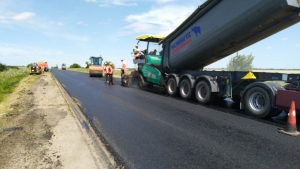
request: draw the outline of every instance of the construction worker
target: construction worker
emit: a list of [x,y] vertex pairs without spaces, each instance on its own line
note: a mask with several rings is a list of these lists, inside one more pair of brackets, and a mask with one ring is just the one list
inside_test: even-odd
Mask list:
[[122,57],[121,62],[121,79],[126,73],[126,63]]
[[113,72],[112,63],[109,63],[109,65],[107,67],[108,83],[108,84],[112,84],[113,86]]
[[104,83],[108,82],[107,81],[107,70],[106,72],[107,63],[105,61],[103,68],[104,78],[105,76]]
[[144,53],[140,50],[138,48],[138,44],[136,44],[134,50],[133,48],[134,55],[134,59],[144,59]]

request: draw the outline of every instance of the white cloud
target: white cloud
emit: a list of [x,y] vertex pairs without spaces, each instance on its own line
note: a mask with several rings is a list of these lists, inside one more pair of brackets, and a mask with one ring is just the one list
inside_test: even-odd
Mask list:
[[100,4],[99,7],[108,7],[110,5],[106,4]]
[[159,4],[164,4],[170,2],[177,1],[175,0],[157,0],[155,1]]
[[165,35],[169,34],[171,32],[185,20],[195,9],[195,7],[173,6],[165,6],[163,7],[158,9],[154,9],[146,13],[144,13],[136,15],[130,15],[125,18],[125,20],[130,23],[130,24],[123,29],[129,30],[140,33],[142,32],[147,33],[152,33],[156,34]]
[[98,6],[102,7],[106,7],[110,5],[123,6],[137,6],[137,3],[134,2],[134,0],[102,0],[100,5]]
[[87,26],[89,25],[87,24],[82,21],[79,21],[75,23],[78,25]]
[[287,38],[282,38],[281,41],[287,41],[289,39]]
[[266,48],[269,50],[271,50],[273,48],[270,46]]
[[[57,26],[64,26],[64,23],[60,22],[57,22],[52,21],[48,22],[50,25]],[[42,23],[40,25],[44,25]],[[44,27],[45,26],[43,26],[43,27]]]
[[98,2],[95,0],[83,0],[86,2]]
[[14,20],[21,21],[28,20],[30,18],[35,16],[36,14],[32,12],[23,12],[19,14],[17,14],[11,18]]
[[58,26],[63,26],[65,25],[61,22],[58,22]]
[[300,47],[300,43],[298,44],[296,45]]
[[[56,65],[54,64],[61,63],[61,58],[65,58],[66,61],[74,61],[74,54],[66,54],[65,52],[58,50],[54,50],[36,47],[37,46],[28,46],[24,45],[20,46],[21,45],[4,44],[0,44],[0,55],[4,58],[2,58],[3,63],[13,63],[13,65],[21,65],[25,66],[30,63],[38,61],[47,61],[51,67]],[[84,59],[83,61],[78,63],[84,63]],[[68,63],[69,66],[72,63]],[[79,56],[76,57],[79,58]]]
[[81,25],[85,24],[84,23],[83,21],[79,21],[77,22],[76,23],[76,24]]

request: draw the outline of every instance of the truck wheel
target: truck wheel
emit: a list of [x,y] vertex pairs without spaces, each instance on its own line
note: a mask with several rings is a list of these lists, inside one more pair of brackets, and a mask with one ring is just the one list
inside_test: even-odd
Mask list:
[[240,96],[232,96],[232,100],[237,104],[239,104],[241,100]]
[[179,91],[179,92],[182,98],[187,100],[191,98],[193,93],[192,90],[191,85],[188,79],[184,79],[180,82]]
[[173,96],[177,95],[177,85],[176,81],[174,77],[170,77],[172,78],[168,79],[167,86],[167,91],[168,95]]
[[270,116],[274,113],[270,113],[271,109],[271,99],[267,91],[260,87],[254,87],[252,88],[251,88],[246,92],[243,101],[244,99],[244,102],[245,108],[248,114],[254,117],[259,118],[268,117],[270,114]]
[[201,81],[196,85],[195,92],[196,98],[199,103],[204,104],[208,104],[213,101],[214,97],[212,96],[214,96],[210,89],[210,88],[209,84],[205,81]]

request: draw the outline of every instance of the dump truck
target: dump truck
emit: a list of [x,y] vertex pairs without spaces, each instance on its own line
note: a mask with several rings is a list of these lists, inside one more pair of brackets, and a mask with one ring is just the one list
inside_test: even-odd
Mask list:
[[41,62],[37,62],[38,65],[41,69],[43,73],[44,71],[47,72],[49,71],[48,64],[48,63],[44,61],[39,61]]
[[67,64],[63,63],[61,68],[62,70],[66,70],[66,65]]
[[[147,87],[164,89],[170,97],[178,95],[183,99],[194,99],[203,104],[209,104],[221,99],[230,98],[235,102],[240,104],[240,108],[245,110],[251,116],[259,118],[276,116],[283,110],[288,109],[291,100],[296,100],[297,110],[300,110],[300,92],[273,82],[274,81],[284,81],[289,84],[300,84],[300,74],[267,73],[263,72],[225,71],[204,71],[204,67],[236,52],[278,32],[299,22],[300,20],[300,4],[299,0],[225,0],[208,0],[194,11],[184,22],[166,37],[154,35],[144,35],[137,37],[138,43],[146,43],[147,48],[144,51],[145,59],[132,61],[138,65],[137,70],[132,72],[129,76],[122,78],[122,84],[127,86],[136,85],[142,88]],[[284,95],[287,100],[278,97],[277,93]]]
[[41,68],[39,67],[37,63],[31,63],[29,67],[29,73],[30,75],[35,74],[41,74],[42,72]]
[[103,77],[103,67],[102,65],[103,59],[100,55],[100,57],[91,56],[90,59],[89,74],[90,77],[94,76],[98,76]]

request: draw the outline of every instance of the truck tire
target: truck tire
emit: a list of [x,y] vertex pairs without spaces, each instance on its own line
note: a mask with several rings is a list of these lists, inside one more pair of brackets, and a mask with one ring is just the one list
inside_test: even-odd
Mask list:
[[214,99],[214,97],[215,95],[211,92],[210,87],[208,83],[205,81],[204,80],[200,81],[196,86],[195,91],[195,97],[199,103],[203,104],[207,104],[211,103]]
[[268,92],[264,89],[260,87],[255,87],[251,88],[246,92],[243,100],[245,107],[247,113],[252,116],[258,118],[262,118],[272,116],[273,114],[271,111],[271,98]]
[[180,83],[179,88],[179,92],[182,98],[186,100],[190,99],[191,98],[193,94],[192,90],[191,85],[188,79],[183,79]]
[[232,100],[237,104],[239,104],[241,100],[240,96],[232,96]]
[[167,84],[167,91],[168,95],[172,96],[176,96],[177,94],[177,85],[176,81],[174,77],[172,77],[168,79]]

